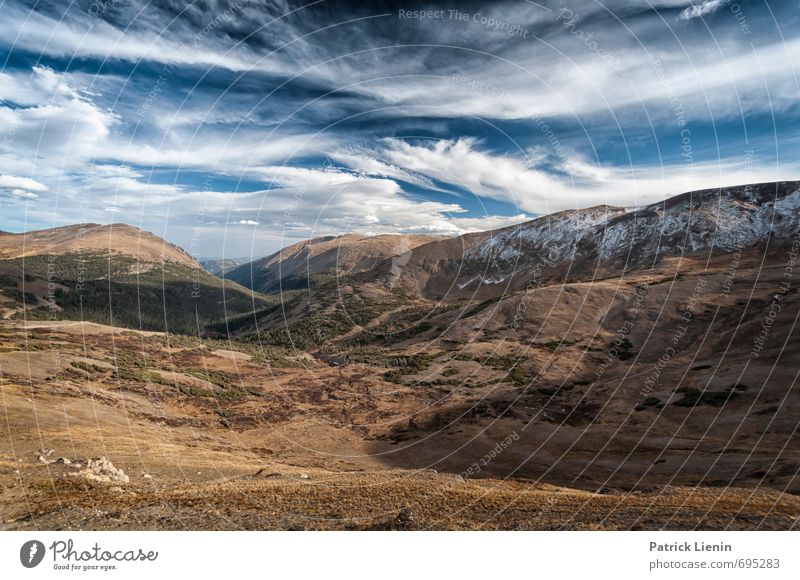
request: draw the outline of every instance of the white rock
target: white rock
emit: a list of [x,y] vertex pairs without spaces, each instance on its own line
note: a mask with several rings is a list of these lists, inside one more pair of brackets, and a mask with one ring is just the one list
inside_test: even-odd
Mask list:
[[73,474],[74,475],[83,477],[88,480],[105,483],[129,484],[129,478],[121,469],[117,468],[105,457],[101,457],[97,459],[88,459],[86,468]]

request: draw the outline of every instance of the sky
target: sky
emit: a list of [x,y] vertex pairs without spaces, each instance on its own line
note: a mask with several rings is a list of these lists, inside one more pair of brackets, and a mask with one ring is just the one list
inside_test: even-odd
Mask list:
[[242,0],[171,1],[111,0],[0,2],[0,230],[18,232],[81,223],[128,223],[160,235],[198,257],[258,258],[297,241],[323,235],[401,233],[453,235],[502,227],[556,211],[601,205],[642,206],[688,190],[800,178],[800,2],[703,0],[613,0],[481,2],[269,2]]

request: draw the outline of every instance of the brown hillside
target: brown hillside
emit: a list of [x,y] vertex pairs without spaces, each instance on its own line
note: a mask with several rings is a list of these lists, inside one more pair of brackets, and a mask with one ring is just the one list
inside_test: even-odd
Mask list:
[[409,257],[412,250],[429,243],[447,239],[442,237],[418,235],[390,235],[366,236],[354,234],[314,238],[291,245],[269,256],[241,266],[228,273],[226,277],[254,289],[266,289],[280,280],[292,277],[307,277],[317,275],[333,275],[340,276],[368,271],[386,259]]
[[128,256],[144,262],[172,262],[195,268],[199,267],[198,263],[184,250],[151,233],[126,224],[101,225],[97,224],[77,224],[71,226],[28,232],[20,234],[0,232],[0,259],[11,259],[30,256],[45,255],[60,255],[82,253],[90,255],[109,254]]

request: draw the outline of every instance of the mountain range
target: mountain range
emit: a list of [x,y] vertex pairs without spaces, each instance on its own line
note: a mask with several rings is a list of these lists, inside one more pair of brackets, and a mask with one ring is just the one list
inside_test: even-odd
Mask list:
[[[386,505],[400,510],[406,496],[428,498],[414,506],[418,526],[471,528],[503,511],[498,528],[543,529],[586,525],[616,528],[791,528],[798,514],[800,459],[796,427],[799,294],[796,270],[800,247],[800,182],[780,182],[692,192],[637,209],[603,206],[557,213],[511,227],[452,238],[348,235],[308,240],[214,277],[183,251],[146,232],[126,226],[81,225],[25,234],[0,234],[0,369],[7,420],[37,438],[15,440],[15,464],[29,487],[8,486],[26,508],[0,513],[12,526],[26,528],[30,510],[54,527],[93,517],[102,505],[104,526],[125,528],[128,514],[140,525],[216,526],[218,513],[199,509],[211,497],[239,527],[385,529],[409,525],[407,515],[376,522]],[[87,492],[80,466],[101,452],[125,471],[125,478],[98,458],[91,461],[116,487]],[[70,450],[66,461],[53,462],[43,447]],[[463,518],[441,524],[439,514],[462,514]],[[325,506],[348,506],[344,520]],[[56,486],[59,495],[31,493]],[[315,480],[344,485],[308,485]]]
[[[125,295],[135,281],[139,294],[153,288],[163,290],[164,297],[153,305],[138,299],[145,319],[163,318],[165,322],[145,323],[143,328],[193,332],[228,332],[227,319],[236,335],[267,331],[289,340],[293,325],[324,312],[333,317],[322,336],[346,332],[380,317],[382,321],[401,311],[405,315],[427,303],[461,309],[459,320],[477,314],[486,300],[501,303],[495,310],[534,290],[554,284],[591,282],[650,270],[672,259],[710,260],[759,246],[773,251],[799,230],[800,182],[778,182],[690,192],[638,209],[602,206],[560,212],[494,231],[472,233],[453,238],[413,235],[364,236],[353,234],[315,238],[297,243],[266,257],[244,264],[208,264],[224,280],[219,280],[182,249],[138,228],[122,224],[107,226],[84,224],[21,234],[0,233],[0,262],[6,315],[40,316],[47,308],[65,317],[86,317],[97,322],[114,319],[112,302],[97,298],[110,286]],[[93,296],[80,296],[85,308],[78,308],[76,293],[69,289],[80,279]],[[407,330],[420,333],[438,315],[433,311]],[[179,301],[198,313],[197,321],[187,325],[187,308],[174,305]],[[143,318],[117,317],[119,324],[139,326]],[[56,285],[56,297],[43,293],[48,276]],[[179,318],[181,322],[170,327],[170,318]]]

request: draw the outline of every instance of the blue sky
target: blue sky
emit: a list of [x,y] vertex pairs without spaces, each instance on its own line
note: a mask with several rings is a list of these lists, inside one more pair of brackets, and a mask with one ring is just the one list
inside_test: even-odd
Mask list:
[[4,1],[0,5],[0,129],[0,229],[17,232],[82,222],[125,222],[150,230],[200,256],[260,256],[307,237],[350,232],[369,234],[396,232],[452,235],[504,226],[553,211],[605,204],[631,206],[654,202],[687,190],[800,177],[800,79],[800,12],[796,1],[742,2],[703,0],[531,2],[309,2],[82,0],[69,3]]

